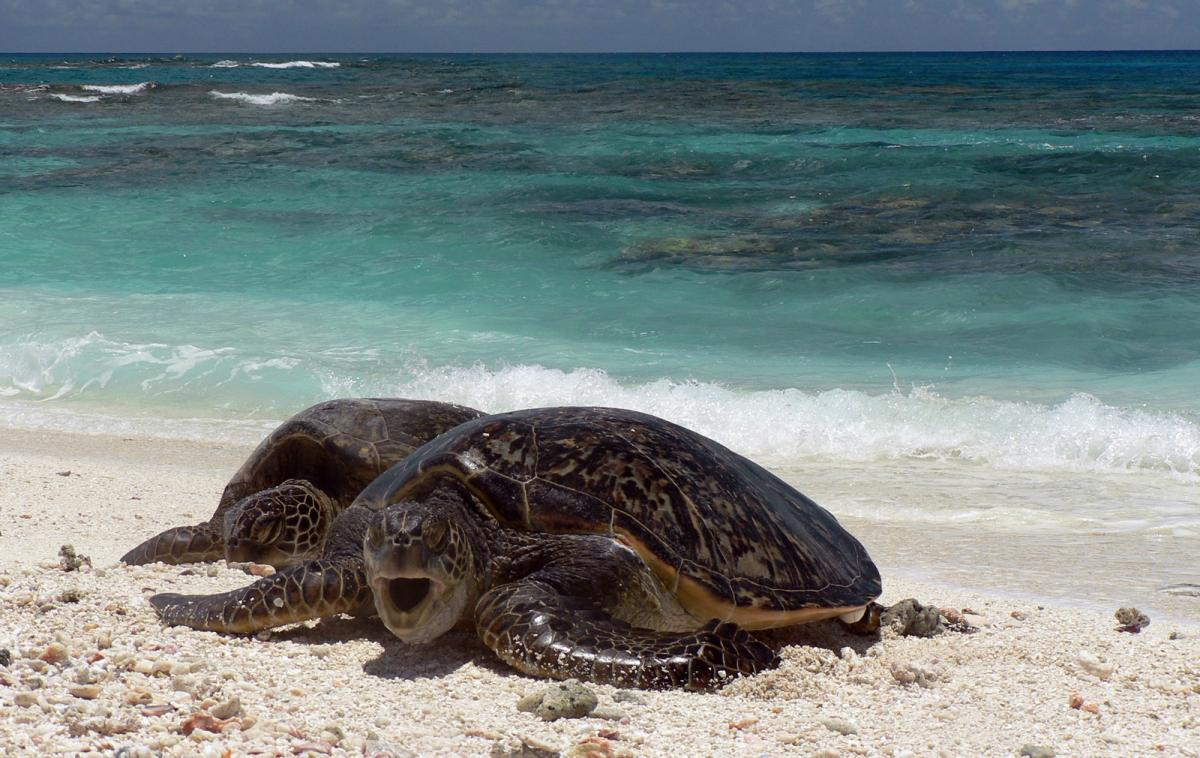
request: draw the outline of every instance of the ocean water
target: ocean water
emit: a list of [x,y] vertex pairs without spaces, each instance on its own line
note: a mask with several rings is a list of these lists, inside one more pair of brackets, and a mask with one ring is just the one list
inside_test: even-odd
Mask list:
[[[904,55],[312,56],[0,56],[0,424],[249,441],[302,406],[335,395],[397,395],[449,399],[492,411],[565,402],[638,407],[689,425],[820,490],[831,508],[869,521],[1011,530],[1088,530],[1181,541],[1200,537],[1200,56],[1196,53]],[[948,495],[920,497],[935,479]]]

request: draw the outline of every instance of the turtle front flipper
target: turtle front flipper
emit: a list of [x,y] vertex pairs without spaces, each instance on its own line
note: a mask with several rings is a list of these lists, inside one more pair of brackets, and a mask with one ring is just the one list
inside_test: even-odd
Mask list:
[[[669,633],[633,627],[603,612],[596,599],[564,593],[545,577],[537,575],[490,590],[480,600],[476,609],[476,626],[482,641],[508,664],[525,673],[561,679],[575,677],[592,682],[649,689],[683,688],[700,691],[720,686],[738,676],[748,676],[779,665],[775,652],[732,623],[711,622],[695,632]],[[603,586],[608,577],[597,580],[595,586]]]
[[168,529],[148,539],[122,556],[121,562],[130,565],[138,565],[156,562],[175,564],[216,561],[224,558],[224,541],[219,532],[213,530],[208,523],[191,526],[184,526]]
[[210,595],[189,595],[162,593],[151,596],[150,601],[164,624],[186,626],[197,629],[225,632],[247,633],[342,613],[361,614],[371,611],[372,599],[361,558],[339,557],[331,559],[317,559],[286,568],[271,576],[260,579],[245,587],[228,592]]

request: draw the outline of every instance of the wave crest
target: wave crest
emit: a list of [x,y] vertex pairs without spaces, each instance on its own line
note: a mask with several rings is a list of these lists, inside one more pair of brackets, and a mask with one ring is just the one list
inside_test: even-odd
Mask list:
[[56,99],[62,102],[73,103],[93,103],[101,101],[101,97],[97,95],[89,96],[78,96],[59,93],[50,93],[49,97]]
[[233,100],[250,104],[265,106],[298,102],[313,102],[315,99],[282,92],[276,92],[269,94],[256,94],[240,92],[229,93],[212,90],[209,94],[218,99]]
[[1181,414],[1111,406],[1090,395],[1076,394],[1057,404],[1015,402],[986,397],[946,397],[926,387],[875,394],[841,388],[817,392],[794,389],[744,391],[713,383],[664,379],[640,384],[621,382],[600,369],[559,370],[536,365],[489,367],[435,367],[419,361],[389,365],[376,352],[346,350],[297,355],[248,354],[237,349],[118,342],[93,333],[80,338],[43,342],[28,338],[0,346],[0,396],[20,401],[39,400],[46,409],[63,405],[128,406],[163,416],[223,414],[231,418],[280,419],[317,400],[342,396],[400,396],[454,401],[494,412],[548,405],[606,405],[640,410],[683,424],[765,464],[778,467],[815,457],[852,461],[921,459],[968,461],[997,468],[1156,472],[1189,478],[1200,477],[1200,420]]
[[96,92],[103,94],[135,94],[143,92],[156,86],[155,82],[143,82],[138,84],[126,85],[82,85],[81,89],[85,91]]
[[298,60],[282,62],[255,62],[243,63],[235,60],[225,59],[212,64],[211,67],[220,68],[235,68],[245,65],[256,67],[272,69],[282,69],[305,68],[309,69],[324,68],[328,69],[341,67],[341,63],[337,62],[325,61]]

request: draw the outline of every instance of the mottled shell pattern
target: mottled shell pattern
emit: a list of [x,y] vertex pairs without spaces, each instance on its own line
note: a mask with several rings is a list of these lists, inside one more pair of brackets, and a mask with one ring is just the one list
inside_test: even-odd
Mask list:
[[384,470],[445,430],[483,415],[478,411],[453,404],[422,400],[368,398],[331,400],[317,404],[297,414],[275,429],[253,452],[227,485],[218,512],[250,494],[276,486],[290,478],[305,478],[329,496],[343,509]]
[[448,476],[472,492],[484,516],[510,528],[539,532],[609,534],[635,550],[663,584],[698,618],[732,619],[748,629],[780,626],[829,616],[828,609],[860,607],[880,594],[880,575],[863,547],[831,514],[762,467],[699,434],[654,416],[621,409],[568,407],[526,410],[483,417],[450,430],[383,474],[355,502],[375,510],[429,491]]

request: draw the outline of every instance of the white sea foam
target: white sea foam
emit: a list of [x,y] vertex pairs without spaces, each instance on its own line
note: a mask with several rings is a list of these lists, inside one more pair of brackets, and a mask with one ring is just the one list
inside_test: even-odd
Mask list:
[[1112,473],[1130,471],[1187,480],[1200,479],[1200,419],[1177,413],[1111,406],[1083,393],[1053,404],[1004,401],[987,397],[946,397],[928,389],[874,393],[843,389],[816,392],[791,389],[744,391],[712,383],[683,381],[623,382],[598,369],[559,370],[535,365],[500,367],[432,367],[418,363],[382,367],[378,353],[249,354],[232,347],[126,343],[92,333],[76,339],[45,341],[28,338],[0,345],[0,396],[49,408],[82,403],[102,409],[124,405],[166,415],[207,415],[217,408],[234,417],[282,418],[308,403],[335,396],[398,396],[450,400],[494,412],[558,404],[622,406],[654,414],[688,426],[768,465],[783,466],[817,458],[845,461],[961,461],[988,468]]
[[276,63],[270,62],[256,62],[249,64],[256,67],[275,69],[308,68],[339,68],[341,64],[337,62],[319,61],[296,60],[285,62]]
[[101,96],[77,96],[58,93],[50,93],[49,97],[56,99],[63,102],[74,103],[95,103],[101,100]]
[[239,62],[232,60],[222,60],[212,64],[211,68],[212,67],[219,68],[235,68],[241,65]]
[[315,99],[282,92],[276,92],[269,94],[256,94],[240,92],[223,92],[212,90],[209,94],[219,99],[232,100],[257,105],[274,105],[301,102],[311,102]]
[[143,92],[156,86],[153,82],[143,82],[138,84],[126,85],[82,85],[81,89],[87,91],[105,94],[135,94]]

